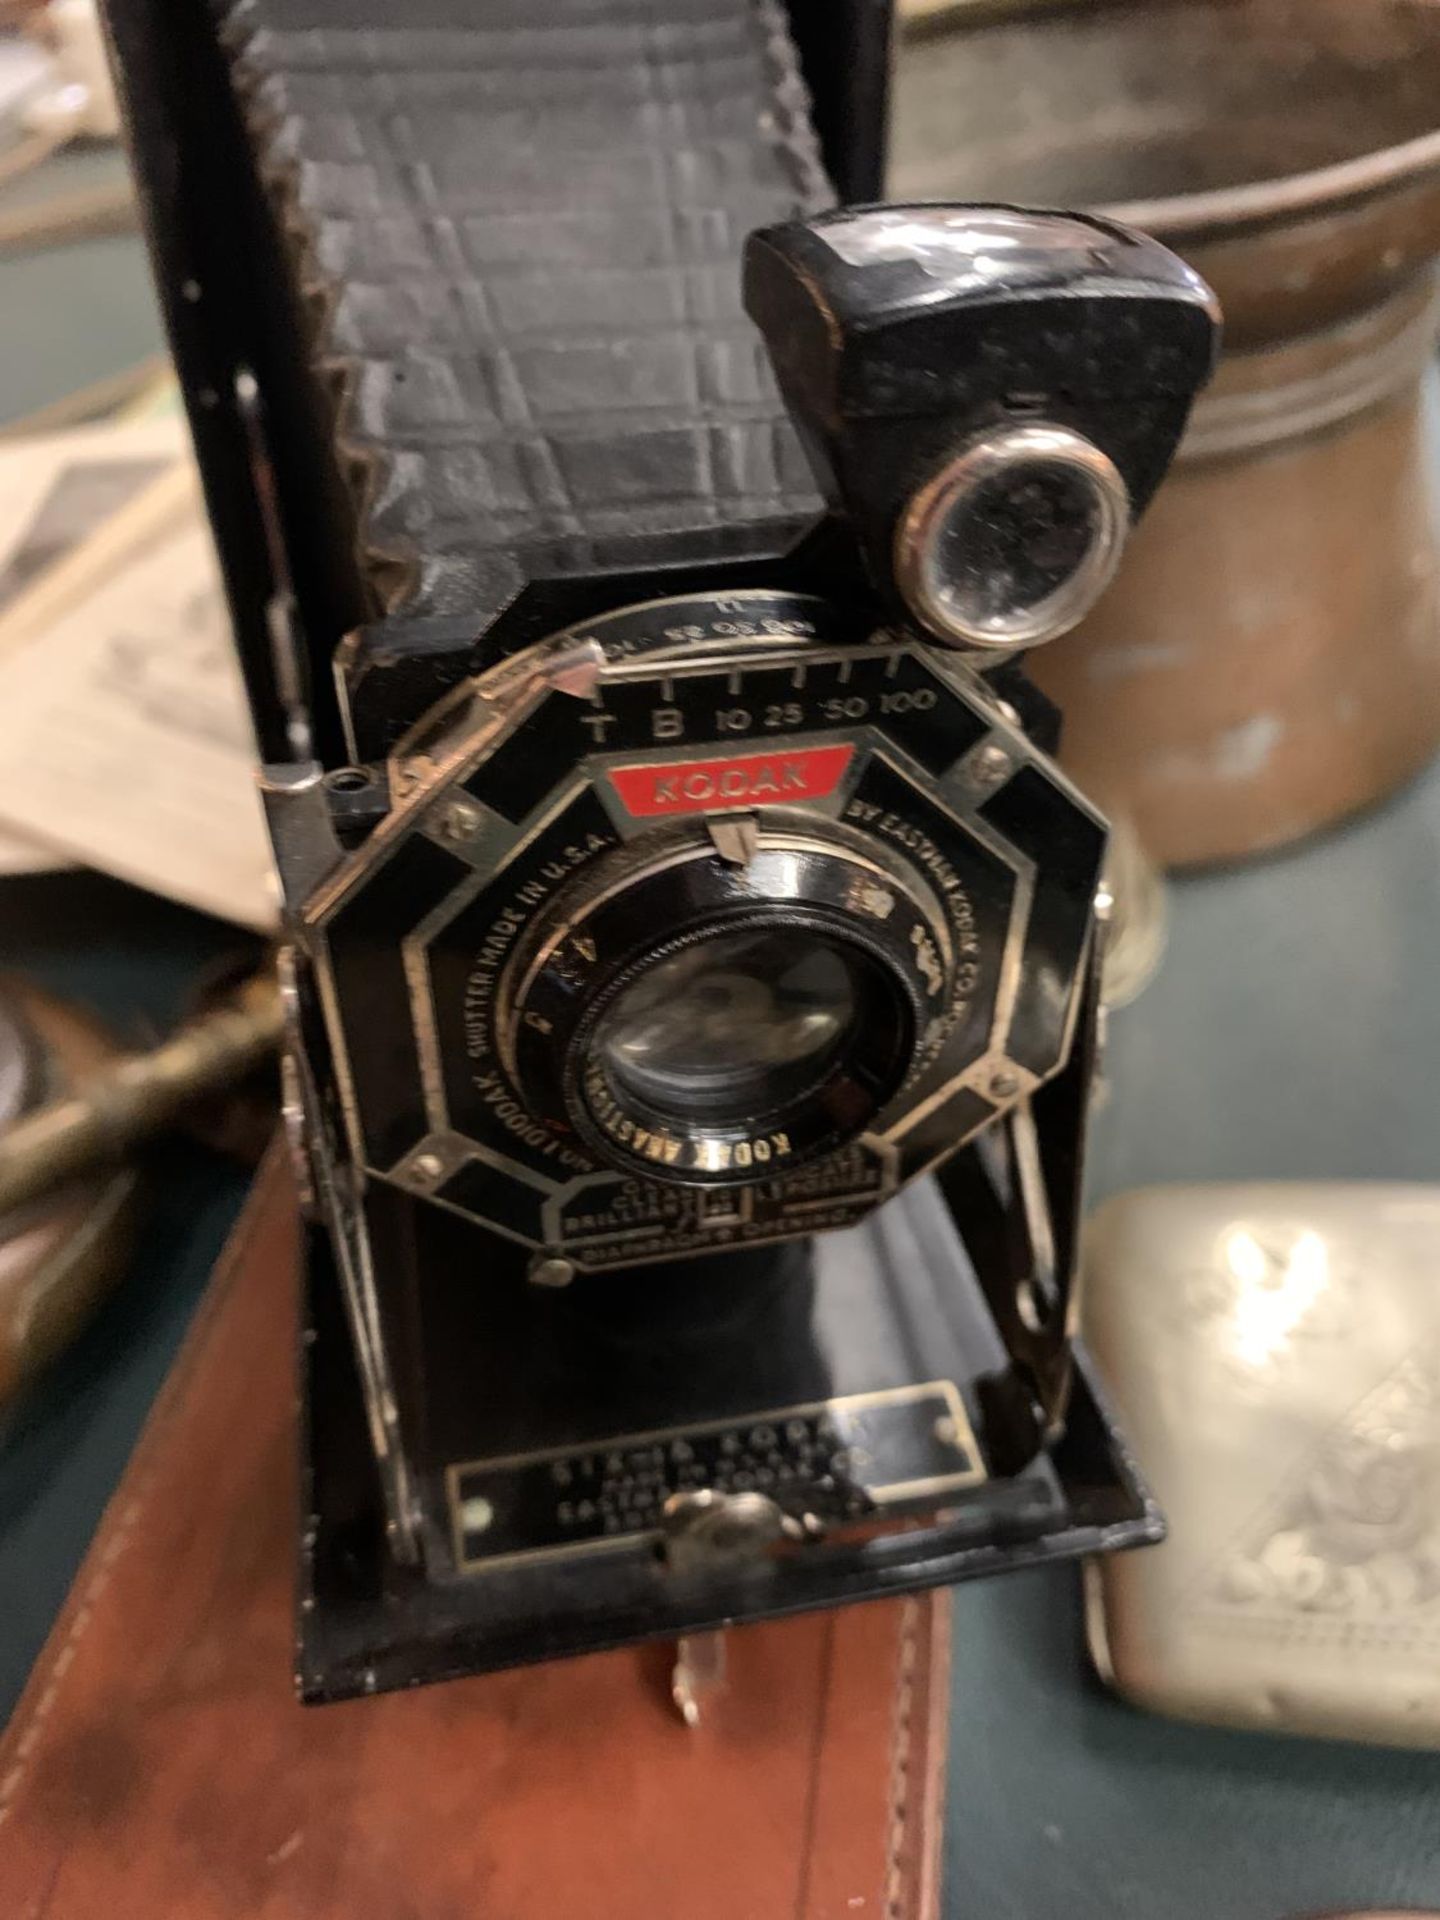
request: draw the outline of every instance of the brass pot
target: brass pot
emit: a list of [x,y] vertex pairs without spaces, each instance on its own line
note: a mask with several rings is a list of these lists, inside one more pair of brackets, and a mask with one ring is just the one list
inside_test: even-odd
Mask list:
[[1212,860],[1276,846],[1377,799],[1418,769],[1440,743],[1440,634],[1433,446],[1426,449],[1425,387],[1433,375],[1435,260],[1440,247],[1440,0],[1154,0],[1005,15],[907,44],[899,62],[890,191],[895,198],[955,197],[1089,205],[1165,239],[1207,278],[1225,306],[1226,352],[1171,477],[1131,545],[1117,582],[1078,631],[1031,657],[1035,677],[1066,708],[1066,762],[1104,805],[1132,815],[1150,852],[1168,865]]

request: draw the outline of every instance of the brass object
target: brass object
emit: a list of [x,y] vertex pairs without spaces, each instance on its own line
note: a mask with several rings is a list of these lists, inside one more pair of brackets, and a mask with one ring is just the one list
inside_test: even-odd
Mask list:
[[[0,1408],[70,1343],[118,1276],[129,1253],[138,1192],[138,1175],[131,1169],[104,1169],[50,1191],[0,1218]],[[117,1047],[101,1026],[80,1011],[35,988],[12,979],[0,991],[0,1151],[18,1117],[44,1099],[49,1088],[103,1072],[119,1057]]]
[[1419,768],[1440,741],[1440,675],[1435,500],[1421,404],[1435,334],[1434,263],[1440,244],[1440,6],[1429,0],[1162,0],[1157,3],[1014,12],[901,45],[890,190],[895,197],[964,196],[1093,206],[1166,240],[1215,288],[1225,312],[1227,349],[1215,382],[1198,404],[1176,468],[1130,545],[1118,580],[1074,634],[1034,658],[1034,675],[1066,711],[1066,762],[1106,809],[1125,812],[1163,864],[1209,861],[1276,846],[1378,799]]
[[259,974],[239,988],[232,1001],[181,1027],[170,1039],[148,1052],[120,1056],[104,1063],[103,1070],[75,1076],[68,1092],[10,1124],[0,1135],[0,1216],[9,1213],[94,1167],[119,1162],[132,1147],[172,1123],[188,1105],[235,1082],[270,1057],[279,1045],[283,1025],[279,995],[273,976]]
[[183,1117],[192,1130],[220,1148],[245,1154],[255,1130],[254,1104],[232,1098],[206,1112],[206,1097],[231,1092],[275,1051],[282,1021],[275,977],[261,973],[224,992],[166,1042],[147,1053],[129,1054],[88,1014],[18,978],[0,980],[0,1407],[44,1369],[76,1336],[123,1272],[130,1252],[142,1180],[127,1158],[145,1139]]
[[121,1169],[77,1185],[0,1226],[0,1409],[72,1343],[122,1272],[131,1247],[140,1176],[132,1169]]

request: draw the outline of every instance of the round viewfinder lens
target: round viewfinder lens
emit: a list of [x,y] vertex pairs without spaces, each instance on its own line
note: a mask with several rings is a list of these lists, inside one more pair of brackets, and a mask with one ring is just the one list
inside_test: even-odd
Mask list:
[[993,476],[957,502],[937,531],[933,564],[958,615],[974,629],[1003,631],[1005,624],[1061,592],[1091,555],[1102,534],[1101,505],[1089,477],[1062,466],[1039,463]]

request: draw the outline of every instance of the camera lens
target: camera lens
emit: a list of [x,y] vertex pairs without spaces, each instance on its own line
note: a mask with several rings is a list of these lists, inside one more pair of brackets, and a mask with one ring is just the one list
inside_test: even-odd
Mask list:
[[811,1092],[848,1044],[865,999],[864,958],[810,932],[756,931],[718,934],[657,962],[622,993],[598,1032],[596,1043],[618,1098],[672,1122],[726,1128],[782,1111]]
[[1128,523],[1128,496],[1116,468],[1098,448],[1071,431],[1046,425],[1005,429],[969,447],[915,495],[897,530],[897,574],[910,607],[936,637],[994,650],[1022,647],[1058,636],[1082,618],[1114,574]]
[[900,1088],[916,1057],[918,1038],[943,1009],[951,952],[938,903],[924,880],[907,867],[877,865],[873,850],[836,822],[815,834],[762,829],[744,866],[728,863],[690,829],[639,838],[598,869],[585,893],[561,896],[513,961],[503,1005],[515,1080],[529,1107],[612,1164],[652,1170],[655,1177],[706,1186],[745,1185],[822,1157],[861,1135]]
[[899,967],[833,920],[790,912],[783,921],[726,918],[697,926],[660,951],[625,968],[582,1034],[577,1076],[589,1125],[629,1152],[664,1154],[663,1165],[705,1183],[744,1182],[779,1164],[794,1164],[856,1135],[895,1088],[911,1056],[916,1028],[915,1009]]

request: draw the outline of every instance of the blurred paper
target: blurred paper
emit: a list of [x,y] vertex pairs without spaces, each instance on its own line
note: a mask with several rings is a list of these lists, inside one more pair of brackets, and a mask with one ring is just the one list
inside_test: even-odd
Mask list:
[[29,438],[0,441],[0,611],[32,581],[91,536],[114,513],[169,467],[190,456],[184,421],[175,417],[118,426],[87,427]]
[[48,846],[8,833],[0,833],[0,878],[66,869],[75,863]]
[[0,118],[13,125],[21,108],[36,94],[51,76],[51,62],[44,49],[33,40],[18,36],[8,36],[0,42]]
[[[146,523],[145,496],[138,496],[49,574],[30,584],[0,619],[0,701],[6,747],[0,758],[0,829],[13,828],[81,861],[216,915],[266,930],[277,920],[270,857],[254,777],[255,753],[212,548],[193,479],[179,488],[168,537],[150,537],[139,551],[113,553],[116,519]],[[84,590],[61,598],[59,615],[38,625],[23,612],[67,566]],[[176,479],[164,471],[148,492],[175,504]],[[99,576],[86,557],[102,544],[106,563]]]
[[[0,617],[31,584],[43,578],[149,484],[188,453],[183,422],[177,417],[122,427],[95,427],[25,439],[0,441]],[[73,862],[43,842],[0,830],[0,876],[55,870]]]

